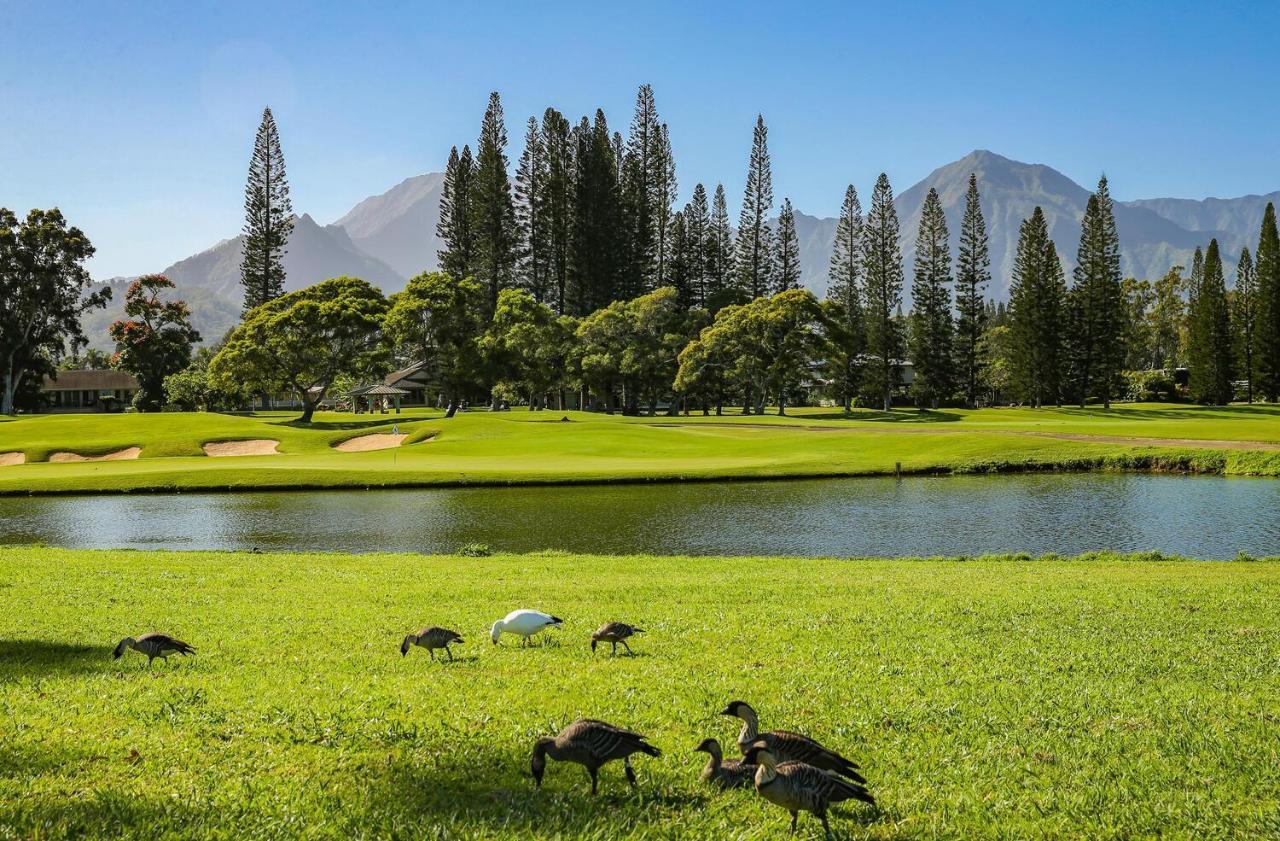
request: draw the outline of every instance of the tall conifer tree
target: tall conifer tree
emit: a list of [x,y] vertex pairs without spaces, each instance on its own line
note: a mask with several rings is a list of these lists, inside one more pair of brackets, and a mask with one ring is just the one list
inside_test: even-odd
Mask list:
[[936,408],[940,401],[950,398],[955,389],[953,346],[953,327],[949,286],[951,279],[951,262],[946,218],[936,189],[931,188],[925,199],[916,243],[915,270],[912,288],[913,306],[910,322],[909,351],[914,373],[911,389],[918,405]]
[[692,291],[691,302],[694,306],[705,308],[709,292],[708,284],[711,225],[710,212],[705,187],[700,182],[695,187],[690,201],[683,211],[689,250],[687,257]]
[[837,225],[833,251],[829,264],[828,305],[832,311],[834,327],[832,337],[835,350],[829,364],[831,377],[846,411],[850,410],[858,387],[865,346],[865,317],[860,286],[862,263],[862,246],[863,224],[861,207],[855,188],[850,184],[846,189]]
[[625,239],[618,178],[617,153],[603,111],[597,110],[592,124],[584,117],[575,132],[577,147],[575,193],[570,255],[571,278],[568,308],[570,314],[585,315],[619,298],[622,257],[621,245]]
[[772,234],[767,218],[773,204],[771,169],[767,141],[767,129],[762,116],[758,116],[754,131],[736,245],[736,282],[746,297],[753,299],[767,294],[772,286],[773,251]]
[[773,272],[774,280],[772,294],[800,288],[799,244],[795,224],[794,212],[789,198],[785,198],[778,220],[776,238],[777,249]]
[[672,249],[670,229],[673,213],[673,206],[677,198],[678,189],[674,159],[667,126],[664,122],[659,128],[658,144],[656,161],[657,169],[654,208],[655,244],[654,288],[668,285],[668,266]]
[[642,294],[654,276],[657,259],[657,232],[656,209],[661,151],[660,126],[653,90],[649,84],[644,84],[638,89],[634,113],[625,146],[621,154],[620,192],[623,217],[626,230],[620,253],[623,262],[620,294],[627,299]]
[[521,286],[529,292],[538,303],[545,303],[551,295],[549,237],[546,228],[546,184],[548,177],[546,153],[537,119],[530,116],[527,125],[524,148],[518,163],[515,185],[515,208],[520,247],[519,278]]
[[987,328],[985,292],[991,278],[987,231],[981,207],[976,175],[971,173],[966,198],[965,212],[961,224],[956,283],[956,346],[959,375],[965,394],[966,404],[972,407],[976,404],[980,373],[979,340]]
[[437,224],[437,235],[444,245],[438,254],[441,269],[455,279],[473,276],[475,264],[475,239],[471,208],[471,192],[474,164],[469,146],[465,146],[460,155],[456,147],[451,149],[442,186],[440,212]]
[[1031,217],[1022,223],[1014,264],[1009,317],[1011,378],[1015,387],[1027,401],[1037,408],[1049,403],[1060,403],[1063,354],[1063,336],[1066,289],[1064,272],[1041,208],[1037,205]]
[[1268,203],[1262,221],[1258,247],[1254,255],[1257,286],[1257,357],[1258,389],[1268,401],[1274,402],[1280,398],[1280,241],[1274,204]]
[[1254,384],[1256,380],[1256,356],[1258,305],[1256,274],[1250,250],[1246,246],[1242,250],[1237,266],[1236,281],[1232,303],[1233,309],[1232,324],[1234,329],[1238,370],[1246,383],[1246,401],[1252,405],[1254,398]]
[[545,157],[545,179],[540,226],[544,234],[547,252],[546,269],[548,274],[549,302],[558,314],[565,314],[570,272],[570,237],[573,225],[575,148],[571,126],[565,116],[551,107],[544,112],[541,127],[541,140]]
[[471,199],[475,248],[475,278],[487,289],[485,317],[491,317],[496,305],[499,291],[514,285],[518,242],[507,152],[507,135],[499,93],[492,92],[483,120],[477,149],[474,176],[471,185]]
[[902,323],[895,317],[901,306],[903,275],[899,237],[899,222],[893,203],[893,192],[886,174],[881,173],[873,190],[870,207],[864,222],[862,248],[866,319],[866,344],[867,352],[866,379],[868,390],[882,397],[884,411],[891,411],[893,393],[899,383],[899,366],[903,353]]
[[733,242],[725,192],[722,184],[717,184],[713,200],[706,246],[707,286],[705,304],[710,309],[717,309],[727,303],[726,297],[732,288],[735,265]]
[[1212,239],[1203,257],[1202,275],[1195,288],[1189,311],[1188,341],[1189,378],[1188,389],[1194,401],[1223,406],[1231,401],[1232,394],[1232,361],[1233,349],[1230,329],[1229,312],[1222,266],[1217,239]]
[[1081,407],[1096,392],[1108,409],[1119,380],[1124,361],[1125,302],[1121,282],[1119,242],[1107,180],[1103,175],[1096,191],[1089,199],[1084,216],[1071,297],[1071,361]]
[[285,279],[283,260],[294,223],[284,160],[276,124],[270,108],[266,108],[256,135],[245,190],[244,246],[240,269],[244,295],[243,311],[246,312],[283,294]]

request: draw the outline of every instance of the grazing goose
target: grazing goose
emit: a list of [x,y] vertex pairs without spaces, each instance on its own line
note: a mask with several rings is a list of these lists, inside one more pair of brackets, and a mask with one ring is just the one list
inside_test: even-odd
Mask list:
[[176,653],[184,656],[196,654],[195,649],[188,644],[165,634],[152,632],[135,637],[127,637],[121,640],[113,652],[113,659],[119,659],[127,649],[132,649],[147,656],[149,668],[157,657],[164,659],[166,663],[169,656]]
[[491,629],[491,638],[493,643],[497,644],[500,636],[503,632],[516,634],[522,637],[522,644],[527,644],[529,637],[551,627],[560,627],[563,620],[552,615],[529,609],[513,610],[502,619],[495,622]]
[[755,742],[763,742],[779,762],[794,761],[804,762],[820,769],[834,772],[863,785],[867,780],[858,772],[859,766],[834,751],[828,749],[815,740],[800,734],[783,730],[760,732],[757,714],[749,704],[739,700],[732,702],[719,714],[741,718],[743,722],[738,739],[739,748],[745,755]]
[[584,766],[590,775],[593,795],[597,793],[598,769],[608,762],[622,758],[628,781],[633,788],[637,785],[636,777],[630,762],[630,756],[635,753],[642,753],[655,757],[661,756],[661,751],[646,741],[644,736],[598,720],[580,719],[565,727],[555,738],[542,738],[535,743],[531,758],[531,773],[540,789],[548,757],[560,761],[573,762]]
[[743,760],[723,760],[721,746],[716,738],[706,738],[695,748],[695,752],[704,752],[709,754],[709,759],[701,774],[701,781],[716,784],[723,789],[748,787],[752,785],[757,768],[755,764],[750,764]]
[[645,633],[644,629],[621,622],[607,622],[594,632],[591,638],[591,648],[594,655],[597,643],[601,641],[612,643],[612,653],[616,655],[616,647],[620,642],[626,649],[628,654],[634,654],[625,640],[638,633]]
[[410,634],[405,637],[400,649],[402,656],[406,655],[412,646],[418,646],[427,649],[433,661],[435,649],[444,649],[450,661],[454,659],[449,646],[452,643],[464,644],[464,640],[459,634],[451,630],[435,626],[421,628],[416,634]]
[[754,779],[754,787],[763,798],[789,811],[791,815],[791,832],[795,832],[799,810],[808,811],[820,819],[827,837],[832,837],[826,814],[829,804],[854,799],[873,805],[874,799],[864,786],[841,778],[832,773],[803,762],[791,761],[778,763],[774,755],[763,742],[758,742],[747,751],[744,761],[758,764]]

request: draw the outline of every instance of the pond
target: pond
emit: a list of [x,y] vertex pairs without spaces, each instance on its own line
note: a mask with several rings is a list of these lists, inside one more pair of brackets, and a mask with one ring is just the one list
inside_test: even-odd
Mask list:
[[1280,553],[1280,481],[1255,479],[1133,474],[1080,473],[959,477],[503,488],[0,498],[0,544],[42,543],[66,547],[105,548],[248,549],[450,552],[467,543],[485,543],[495,551],[567,550],[572,552],[847,556],[968,555],[1012,551],[1074,553],[1095,549],[1152,550],[1209,558]]

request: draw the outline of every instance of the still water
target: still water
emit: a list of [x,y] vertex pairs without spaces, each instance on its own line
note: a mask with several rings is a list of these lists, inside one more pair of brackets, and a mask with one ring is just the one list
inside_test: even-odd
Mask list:
[[486,543],[495,551],[562,550],[599,553],[784,554],[821,556],[967,554],[1010,551],[1076,553],[1094,549],[1154,550],[1207,558],[1280,553],[1280,480],[1128,474],[1044,474],[1011,476],[751,482],[613,486],[0,498],[0,545],[39,542],[54,546],[104,548],[251,549],[450,552],[465,543]]

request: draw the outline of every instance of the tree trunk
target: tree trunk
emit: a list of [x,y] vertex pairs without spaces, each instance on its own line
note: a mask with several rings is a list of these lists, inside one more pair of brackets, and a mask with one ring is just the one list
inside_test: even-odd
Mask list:
[[14,415],[14,396],[17,385],[16,378],[11,368],[4,374],[3,379],[2,392],[0,392],[0,414],[5,415]]

